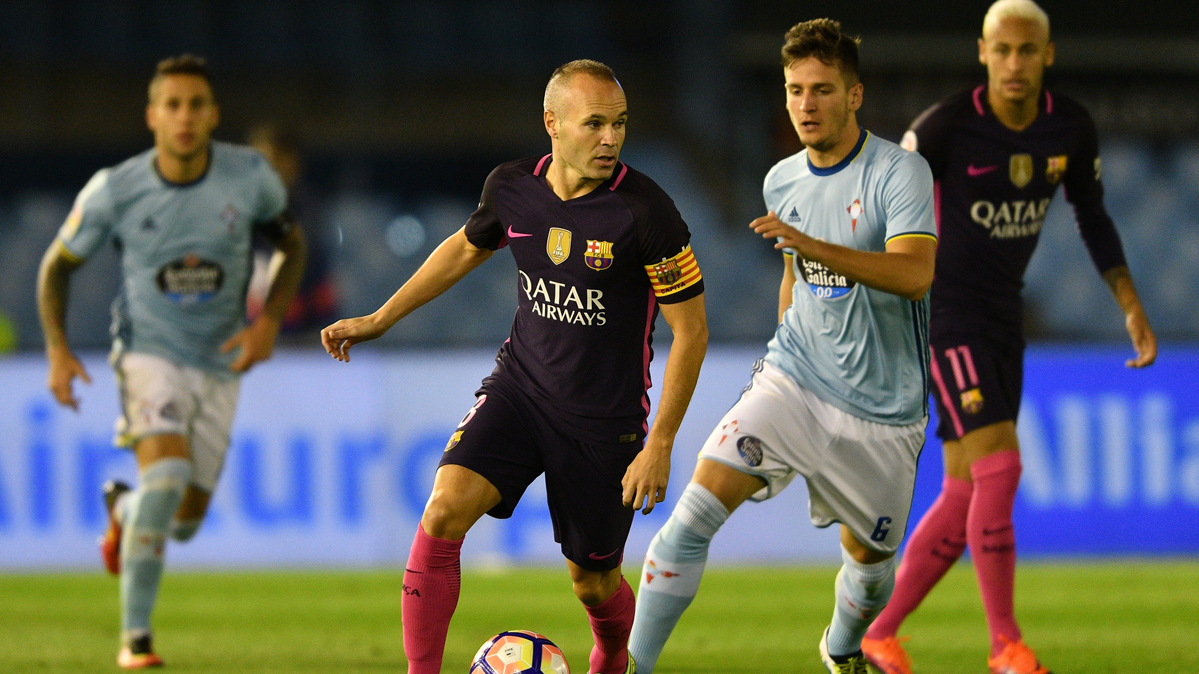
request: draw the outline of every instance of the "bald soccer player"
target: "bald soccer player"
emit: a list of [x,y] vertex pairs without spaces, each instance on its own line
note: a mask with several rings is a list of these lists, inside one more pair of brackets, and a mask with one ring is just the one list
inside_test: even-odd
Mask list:
[[[689,230],[668,196],[653,181],[619,161],[628,115],[625,96],[611,69],[597,62],[581,59],[554,71],[544,97],[544,124],[551,141],[552,153],[499,165],[486,180],[479,206],[463,228],[448,238],[382,308],[368,316],[340,321],[322,331],[323,346],[334,357],[348,362],[352,344],[379,337],[404,316],[444,292],[499,249],[509,246],[517,264],[518,308],[509,339],[500,347],[495,370],[483,380],[474,404],[449,439],[411,549],[404,578],[403,633],[410,674],[440,673],[448,627],[460,592],[460,548],[467,532],[482,515],[509,518],[527,486],[543,472],[555,535],[566,558],[575,593],[587,610],[595,642],[590,657],[590,672],[616,674],[635,671],[626,649],[634,611],[634,595],[619,569],[635,508],[647,513],[665,498],[673,441],[694,389],[707,344],[702,275],[689,245]],[[665,370],[660,406],[652,429],[647,429],[653,325],[659,310],[675,335]]]
[[1050,203],[1060,184],[1075,211],[1078,228],[1094,263],[1122,309],[1136,355],[1126,365],[1137,368],[1149,366],[1157,356],[1155,339],[1132,282],[1118,234],[1104,207],[1096,129],[1085,109],[1073,100],[1042,88],[1044,71],[1055,59],[1047,14],[1031,0],[999,0],[985,14],[978,58],[987,69],[988,83],[946,99],[922,114],[905,136],[904,146],[926,157],[938,182],[940,245],[931,304],[931,363],[946,470],[942,492],[912,533],[899,570],[893,600],[871,628],[862,646],[869,659],[886,674],[911,674],[910,660],[896,636],[899,626],[968,547],[977,576],[990,633],[989,669],[995,674],[1045,674],[1049,672],[1023,640],[1014,612],[1015,535],[1011,512],[1021,472],[1016,424],[1021,398],[1024,346],[1020,289]]

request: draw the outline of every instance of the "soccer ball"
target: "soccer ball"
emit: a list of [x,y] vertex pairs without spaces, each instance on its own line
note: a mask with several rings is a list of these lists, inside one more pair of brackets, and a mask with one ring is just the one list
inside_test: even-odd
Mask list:
[[531,631],[515,630],[502,632],[484,643],[474,658],[468,674],[570,674],[569,667],[560,649],[546,637]]

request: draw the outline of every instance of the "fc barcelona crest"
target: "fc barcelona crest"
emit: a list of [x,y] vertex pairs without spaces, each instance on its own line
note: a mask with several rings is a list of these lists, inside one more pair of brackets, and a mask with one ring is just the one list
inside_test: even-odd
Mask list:
[[974,388],[961,393],[960,397],[961,407],[964,412],[971,414],[976,414],[982,411],[984,403],[984,399],[979,388]]
[[594,270],[599,271],[609,268],[613,263],[612,242],[592,240],[587,240],[587,244],[585,252],[585,262],[588,267]]
[[671,259],[658,264],[653,267],[658,284],[665,286],[669,286],[678,282],[682,276],[682,271],[678,264],[676,259]]
[[546,246],[546,250],[550,259],[555,265],[559,265],[569,257],[572,236],[570,231],[562,228],[552,227],[549,231]]
[[1032,155],[1025,153],[1011,155],[1009,165],[1009,174],[1011,182],[1018,188],[1023,188],[1031,181],[1034,172],[1033,165],[1033,160]]
[[1061,180],[1067,168],[1068,155],[1049,156],[1046,173],[1046,179],[1050,184],[1055,185]]

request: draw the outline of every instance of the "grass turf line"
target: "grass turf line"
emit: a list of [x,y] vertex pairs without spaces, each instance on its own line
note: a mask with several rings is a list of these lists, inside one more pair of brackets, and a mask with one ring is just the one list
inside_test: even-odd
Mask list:
[[[405,672],[400,623],[400,572],[169,573],[165,576],[155,620],[156,646],[172,672]],[[1055,673],[1199,672],[1199,562],[1120,562],[1021,565],[1017,580],[1017,612],[1028,641]],[[832,613],[832,567],[713,569],[706,574],[699,595],[668,644],[656,670],[662,674],[822,672],[815,646]],[[0,575],[0,672],[114,672],[118,625],[116,580],[96,574]],[[562,646],[576,674],[585,674],[591,641],[585,614],[573,596],[565,569],[516,569],[504,572],[469,572],[464,575],[462,598],[450,630],[443,672],[464,673],[479,644],[503,629],[533,629],[547,634]],[[913,636],[909,646],[917,674],[984,672],[988,636],[971,566],[958,565],[900,630]],[[625,570],[634,586],[638,569]]]

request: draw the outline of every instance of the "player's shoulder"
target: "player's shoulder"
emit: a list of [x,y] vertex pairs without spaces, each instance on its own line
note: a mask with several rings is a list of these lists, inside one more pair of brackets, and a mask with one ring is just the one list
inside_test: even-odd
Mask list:
[[909,151],[899,144],[878,136],[871,133],[866,144],[868,165],[876,170],[880,169],[887,170],[919,170],[928,168],[928,162],[920,153]]
[[255,173],[269,166],[268,159],[258,150],[249,146],[219,141],[212,141],[210,148],[210,154],[211,170],[224,174],[242,175]]
[[921,113],[912,124],[912,128],[917,128],[949,124],[961,120],[966,120],[983,116],[982,98],[985,94],[985,87],[979,86],[957,92],[935,103]]
[[1090,113],[1081,103],[1066,95],[1046,89],[1044,94],[1046,99],[1045,106],[1050,117],[1058,119],[1066,123],[1080,123],[1089,125],[1093,124]]
[[618,162],[607,189],[626,199],[639,200],[649,204],[659,203],[664,201],[673,203],[664,189],[655,181],[647,175],[635,169],[623,162]]
[[517,159],[500,164],[493,169],[487,178],[488,182],[497,181],[503,182],[517,179],[527,176],[542,173],[549,160],[549,155],[542,155]]
[[154,177],[153,159],[155,151],[151,148],[110,167],[102,169],[95,174],[80,195],[105,195],[114,206],[135,198],[153,184]]
[[764,190],[769,191],[780,187],[809,172],[806,148],[799,152],[779,161],[768,171],[764,180]]

